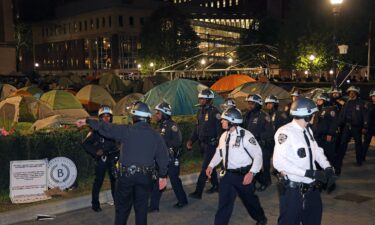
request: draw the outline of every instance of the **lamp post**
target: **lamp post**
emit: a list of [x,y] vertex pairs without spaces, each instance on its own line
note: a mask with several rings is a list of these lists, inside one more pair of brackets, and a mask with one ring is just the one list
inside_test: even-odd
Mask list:
[[337,73],[336,68],[337,50],[337,18],[340,12],[341,5],[343,2],[343,0],[330,0],[332,6],[332,10],[334,19],[334,23],[333,40],[333,44],[334,46],[333,51],[334,49],[333,56],[332,65],[334,85],[336,86],[337,84]]
[[151,69],[152,73],[153,76],[154,74],[154,67],[155,65],[152,61],[149,65]]

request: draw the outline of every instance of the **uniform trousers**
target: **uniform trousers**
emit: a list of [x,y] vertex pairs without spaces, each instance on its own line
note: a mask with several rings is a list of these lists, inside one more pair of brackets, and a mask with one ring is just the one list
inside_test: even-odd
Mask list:
[[375,136],[375,132],[374,128],[368,130],[364,137],[363,148],[363,161],[366,161],[366,157],[369,146],[371,142],[372,137]]
[[[187,203],[187,197],[185,192],[183,188],[181,180],[179,176],[180,172],[180,165],[176,166],[174,162],[176,161],[174,160],[170,160],[168,167],[168,176],[170,180],[172,188],[178,201],[178,203],[185,204]],[[159,190],[159,182],[155,182],[154,185],[152,192],[150,204],[150,208],[155,209],[159,209],[159,207],[160,199],[162,195],[162,191]]]
[[322,216],[322,203],[320,194],[319,190],[308,190],[306,193],[302,194],[299,188],[286,188],[285,192],[280,195],[280,214],[278,220],[278,225],[300,225],[301,223],[304,225],[320,225]]
[[[203,159],[202,166],[198,179],[196,188],[195,193],[200,194],[202,194],[203,191],[206,183],[206,181],[208,178],[206,175],[206,170],[208,166],[216,151],[216,146],[211,145],[209,144],[201,143],[200,145],[201,151],[203,155]],[[213,186],[218,186],[218,179],[217,175],[216,170],[213,170],[210,181]]]
[[147,225],[148,201],[152,190],[153,182],[151,175],[147,175],[140,173],[136,173],[133,175],[125,176],[121,176],[117,179],[115,195],[115,225],[126,225],[132,207],[134,204],[135,218],[135,225]]
[[112,196],[114,200],[115,186],[115,178],[112,172],[113,168],[113,159],[107,158],[107,159],[104,163],[101,159],[97,159],[95,163],[95,177],[92,189],[92,206],[94,207],[98,207],[100,206],[99,197],[99,193],[103,183],[105,176],[106,171],[108,171],[109,176],[110,180]]
[[229,172],[228,171],[220,181],[219,198],[219,204],[218,209],[215,216],[215,225],[224,225],[228,224],[234,207],[234,203],[237,195],[239,196],[247,211],[252,218],[257,221],[261,221],[266,219],[264,212],[260,204],[259,198],[254,194],[255,190],[255,183],[253,182],[248,185],[242,185],[243,181],[244,175],[237,174]]
[[342,165],[345,154],[347,149],[348,143],[351,137],[353,137],[355,142],[356,157],[356,161],[358,165],[362,164],[363,157],[362,140],[362,129],[359,127],[354,127],[347,125],[343,128],[343,129],[340,142],[340,146],[338,150],[337,161],[336,166],[337,164],[338,169],[341,170]]

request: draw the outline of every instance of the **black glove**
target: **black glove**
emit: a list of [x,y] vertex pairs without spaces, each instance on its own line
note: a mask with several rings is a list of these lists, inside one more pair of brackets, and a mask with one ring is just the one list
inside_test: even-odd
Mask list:
[[332,192],[334,190],[335,190],[336,185],[336,181],[337,177],[335,175],[334,169],[331,167],[329,167],[325,169],[324,172],[327,179],[327,183],[326,187],[327,191],[328,194]]
[[327,181],[327,179],[324,171],[312,170],[306,170],[305,177],[310,177],[308,178],[314,179],[323,183],[326,183]]

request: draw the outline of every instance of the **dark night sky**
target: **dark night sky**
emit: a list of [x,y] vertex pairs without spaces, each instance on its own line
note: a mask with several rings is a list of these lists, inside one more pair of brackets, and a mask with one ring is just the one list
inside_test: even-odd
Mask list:
[[53,18],[54,14],[54,7],[62,0],[16,0],[18,9],[19,9],[20,15],[20,19],[25,22],[34,22],[51,18]]

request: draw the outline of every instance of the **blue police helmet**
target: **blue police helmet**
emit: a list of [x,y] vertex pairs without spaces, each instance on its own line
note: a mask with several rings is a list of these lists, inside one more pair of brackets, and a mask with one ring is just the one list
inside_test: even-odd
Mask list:
[[371,90],[369,94],[370,97],[375,96],[375,88],[371,89]]

